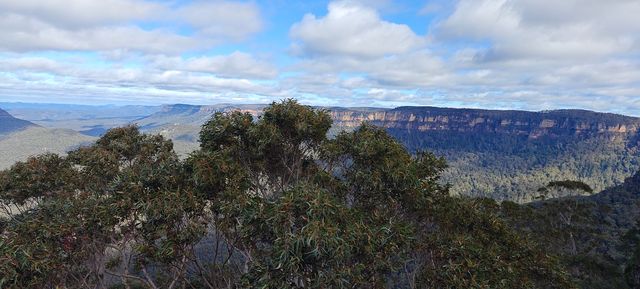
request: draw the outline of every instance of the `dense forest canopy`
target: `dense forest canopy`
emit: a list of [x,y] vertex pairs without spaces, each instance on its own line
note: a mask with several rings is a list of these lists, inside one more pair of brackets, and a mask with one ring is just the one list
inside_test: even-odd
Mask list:
[[491,200],[487,201],[487,208],[498,214],[500,218],[521,234],[528,236],[546,248],[547,252],[560,257],[561,262],[581,288],[638,288],[640,271],[638,267],[638,258],[640,235],[639,219],[640,211],[640,171],[633,176],[626,179],[624,183],[596,194],[591,194],[590,187],[581,182],[568,180],[551,182],[537,191],[539,201],[521,205],[506,201],[498,204]]
[[640,167],[640,156],[637,135],[605,133],[584,136],[580,135],[544,136],[533,140],[529,136],[504,133],[484,132],[430,131],[421,132],[398,129],[388,129],[389,133],[406,146],[410,151],[427,149],[447,159],[449,167],[442,175],[444,181],[453,183],[452,192],[456,194],[478,197],[487,197],[499,200],[507,200],[522,203],[535,200],[535,190],[551,181],[566,180],[578,180],[584,182],[597,191],[622,183],[624,179],[637,171]]
[[[596,240],[591,217],[598,212],[577,199],[522,206],[514,203],[452,196],[439,178],[447,163],[430,152],[410,152],[383,129],[366,124],[328,139],[327,134],[332,122],[329,113],[288,100],[268,106],[259,118],[240,112],[217,113],[203,126],[200,135],[201,147],[184,161],[177,157],[171,141],[157,135],[142,134],[135,125],[110,130],[93,145],[74,150],[66,156],[47,154],[31,158],[0,173],[0,198],[4,211],[0,224],[0,287],[5,288],[570,288],[590,283],[581,264],[576,266],[568,256],[595,256],[588,245]],[[589,188],[570,181],[549,184],[547,190]],[[620,257],[620,262],[629,262],[627,279],[633,279],[634,260]],[[623,273],[619,262],[612,269]]]

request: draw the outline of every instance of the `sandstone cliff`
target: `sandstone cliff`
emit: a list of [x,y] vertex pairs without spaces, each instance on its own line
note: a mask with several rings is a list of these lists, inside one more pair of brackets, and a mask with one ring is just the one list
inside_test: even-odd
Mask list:
[[525,135],[531,138],[546,136],[588,135],[608,133],[631,134],[637,134],[640,128],[640,118],[578,110],[560,110],[544,112],[508,111],[422,107],[400,107],[394,109],[373,111],[351,110],[330,110],[331,114],[337,127],[348,129],[359,126],[362,122],[366,122],[389,129],[396,129],[419,132],[432,131],[444,131],[490,133],[503,133],[521,135]]

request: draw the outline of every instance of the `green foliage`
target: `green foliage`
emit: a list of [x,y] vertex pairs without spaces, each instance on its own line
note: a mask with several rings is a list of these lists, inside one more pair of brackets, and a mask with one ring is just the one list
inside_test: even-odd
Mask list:
[[440,229],[448,233],[432,234],[429,238],[425,250],[429,251],[431,260],[424,265],[432,267],[432,270],[425,270],[420,279],[421,288],[567,288],[572,286],[567,275],[561,268],[557,259],[546,254],[524,235],[516,233],[496,215],[496,204],[490,199],[462,199],[450,198],[446,201],[439,202],[435,214],[443,218]]
[[[448,197],[447,188],[439,185],[439,174],[446,166],[444,160],[423,152],[413,156],[383,130],[366,124],[352,132],[344,132],[331,139],[325,137],[330,124],[329,118],[321,112],[312,113],[292,100],[266,108],[264,116],[253,123],[249,114],[234,113],[217,114],[204,126],[201,134],[202,150],[192,156],[189,161],[196,185],[212,202],[212,210],[218,218],[216,227],[244,257],[245,285],[265,288],[386,287],[391,284],[416,288],[420,286],[485,288],[509,284],[515,287],[530,288],[537,286],[567,288],[570,284],[552,259],[519,239],[505,227],[491,238],[477,239],[472,235],[487,231],[487,236],[494,232],[486,225],[500,222],[494,215],[492,222],[482,223],[483,219],[473,214],[475,207],[462,205],[467,201]],[[443,264],[465,260],[460,266],[448,271],[434,265],[436,261]],[[474,230],[458,230],[459,217],[463,218]],[[460,239],[468,239],[469,243],[454,243]]]
[[636,288],[640,287],[640,222],[639,222],[625,234],[622,239],[621,250],[631,253],[628,260],[625,265],[624,278],[629,288]]
[[326,138],[332,121],[325,111],[311,109],[292,100],[267,106],[262,117],[254,119],[248,114],[239,112],[217,113],[201,128],[201,149],[182,162],[176,156],[171,142],[160,137],[141,134],[135,126],[112,129],[93,145],[70,152],[67,157],[47,155],[34,158],[0,174],[0,196],[7,214],[0,228],[0,269],[3,288],[95,288],[117,287],[175,288],[182,287],[231,288],[572,288],[571,284],[554,258],[544,253],[527,237],[517,235],[499,219],[495,210],[486,209],[482,200],[468,200],[449,196],[448,187],[440,184],[440,175],[447,163],[429,152],[410,153],[382,129],[365,124],[354,131]]
[[[203,234],[203,227],[194,220],[199,205],[182,186],[182,169],[177,157],[173,152],[171,143],[158,136],[148,136],[140,134],[135,126],[113,129],[99,140],[95,145],[78,149],[65,158],[54,155],[43,155],[15,165],[3,173],[0,184],[3,207],[9,219],[2,235],[3,245],[13,247],[6,253],[19,252],[23,254],[3,254],[2,269],[18,274],[4,281],[9,288],[23,288],[84,287],[88,284],[104,284],[106,274],[124,275],[135,274],[128,268],[130,264],[144,265],[153,262],[155,267],[163,264],[176,263],[177,256]],[[104,265],[119,254],[123,256],[122,272],[114,273]]]
[[588,193],[593,193],[593,189],[588,185],[583,182],[579,181],[566,180],[562,181],[553,181],[548,183],[547,187],[558,188],[563,188],[571,190],[581,190]]
[[257,257],[246,279],[253,286],[272,288],[351,288],[355,286],[367,286],[380,287],[384,285],[382,276],[395,267],[391,255],[400,253],[411,232],[398,224],[390,223],[374,227],[370,225],[366,216],[348,208],[329,193],[310,186],[303,186],[285,192],[280,200],[273,202],[265,212],[266,225],[273,237],[272,246]]
[[51,198],[69,191],[77,180],[68,179],[73,175],[71,165],[62,158],[54,154],[45,154],[40,156],[30,158],[25,162],[17,163],[11,167],[10,173],[0,174],[0,189],[3,193],[3,200],[20,205],[24,205],[29,200],[38,200],[44,198]]
[[[623,184],[593,195],[585,196],[578,194],[557,199],[549,199],[524,205],[519,205],[512,202],[502,202],[499,207],[491,206],[511,226],[522,235],[528,236],[550,253],[558,256],[574,280],[583,288],[635,288],[637,275],[637,246],[640,236],[637,224],[637,217],[640,212],[640,203],[637,199],[640,195],[640,172],[627,179]],[[584,190],[584,185],[574,182],[553,182],[538,193],[549,193],[553,194],[552,190],[565,190],[566,185],[579,191]]]
[[[637,136],[605,133],[590,135],[574,135],[570,134],[557,136],[549,135],[536,138],[530,138],[523,134],[501,133],[486,131],[459,132],[454,130],[444,131],[435,130],[422,132],[412,130],[391,128],[387,131],[411,151],[428,150],[447,159],[449,167],[442,175],[443,181],[452,183],[452,194],[476,197],[488,197],[498,200],[507,200],[522,203],[535,200],[537,188],[557,180],[580,180],[596,191],[619,184],[628,176],[640,169],[640,152],[637,145]],[[619,120],[606,118],[598,121],[611,122]],[[565,123],[565,119],[559,119],[558,123]],[[507,114],[501,118],[509,119]],[[529,120],[524,120],[534,122],[541,120]]]

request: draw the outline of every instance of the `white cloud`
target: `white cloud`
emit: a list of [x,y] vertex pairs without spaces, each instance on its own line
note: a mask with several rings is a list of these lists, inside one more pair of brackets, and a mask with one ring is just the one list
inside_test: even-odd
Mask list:
[[363,64],[363,69],[369,69],[368,73],[372,79],[374,79],[383,84],[392,85],[403,87],[436,87],[442,85],[446,85],[451,73],[446,63],[437,56],[425,51],[416,52],[382,59],[370,64]]
[[490,47],[478,53],[477,61],[505,61],[529,58],[553,59],[557,61],[593,59],[599,57],[608,57],[626,53],[638,45],[640,24],[636,17],[640,14],[640,2],[624,0],[615,1],[569,0],[562,1],[546,0],[460,0],[451,16],[441,23],[436,31],[445,39],[457,38],[465,41],[471,39],[490,42]]
[[195,27],[199,33],[209,37],[219,37],[228,38],[234,40],[241,40],[261,30],[263,26],[263,22],[259,8],[255,3],[249,2],[243,2],[221,1],[215,0],[213,1],[199,1],[183,7],[178,10],[177,14],[179,18]]
[[242,78],[225,78],[214,75],[183,70],[161,69],[153,65],[143,65],[139,67],[125,68],[116,65],[106,68],[99,68],[87,67],[80,61],[73,63],[67,61],[61,62],[41,57],[15,57],[13,58],[0,58],[0,75],[7,76],[8,80],[4,82],[4,96],[18,94],[22,91],[24,95],[37,91],[41,94],[48,90],[53,93],[67,90],[71,93],[78,94],[84,91],[102,91],[94,95],[86,93],[85,98],[104,97],[110,92],[116,91],[120,93],[129,92],[128,97],[148,94],[151,90],[165,94],[175,93],[176,95],[197,93],[206,94],[261,95],[265,96],[278,94],[277,87]]
[[341,55],[368,58],[377,57],[393,54],[403,53],[420,48],[425,44],[426,39],[415,34],[409,26],[385,21],[381,19],[376,10],[352,1],[331,2],[328,7],[329,13],[324,17],[319,18],[309,13],[303,17],[302,21],[293,25],[290,31],[290,36],[297,41],[295,48],[308,55]]
[[6,14],[10,13],[24,15],[29,15],[36,19],[62,27],[73,29],[85,29],[88,27],[110,24],[116,24],[133,20],[148,18],[164,9],[161,5],[156,3],[136,0],[68,0],[64,1],[54,0],[0,0],[0,10]]
[[60,28],[27,16],[12,14],[0,18],[0,30],[4,31],[0,35],[0,49],[19,52],[23,52],[43,50],[79,51],[131,50],[155,53],[177,53],[185,50],[198,48],[202,45],[198,40],[158,29],[154,30],[144,30],[136,26],[104,26],[87,29],[69,30]]
[[190,58],[186,59],[179,57],[169,57],[161,56],[155,58],[153,64],[161,69],[174,69],[195,72],[211,73],[224,78],[236,78],[265,79],[277,77],[277,69],[270,63],[266,61],[256,59],[252,55],[245,53],[236,51],[228,55],[204,56]]
[[[246,2],[218,1],[188,3],[175,8],[171,2],[162,2],[135,0],[71,0],[67,1],[45,0],[0,0],[0,46],[0,50],[22,52],[49,50],[64,51],[133,51],[160,54],[177,54],[182,52],[206,49],[225,42],[242,40],[262,29],[260,11],[255,4]],[[194,32],[189,34],[180,33],[175,29],[183,24]],[[139,23],[153,23],[152,29],[145,28]]]
[[16,58],[0,58],[0,67],[3,67],[0,71],[9,72],[16,72],[25,71],[30,72],[53,73],[60,73],[65,70],[66,66],[60,63],[50,59],[42,57],[20,57]]
[[356,58],[332,56],[321,57],[302,61],[297,68],[313,75],[349,73],[362,75],[368,80],[370,84],[400,88],[410,88],[433,87],[440,85],[448,85],[447,81],[450,79],[452,71],[447,67],[447,63],[443,61],[440,57],[425,50],[377,58]]

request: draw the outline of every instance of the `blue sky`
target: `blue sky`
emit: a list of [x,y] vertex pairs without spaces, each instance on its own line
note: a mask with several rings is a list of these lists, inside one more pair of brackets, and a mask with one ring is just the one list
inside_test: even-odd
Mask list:
[[375,106],[421,105],[538,110],[564,108],[577,108],[640,115],[640,20],[640,1],[628,0],[519,0],[397,1],[390,0],[288,1],[252,1],[203,0],[197,1],[105,0],[0,0],[0,82],[0,101],[47,102],[88,104],[241,103],[264,103],[291,97],[312,105]]

